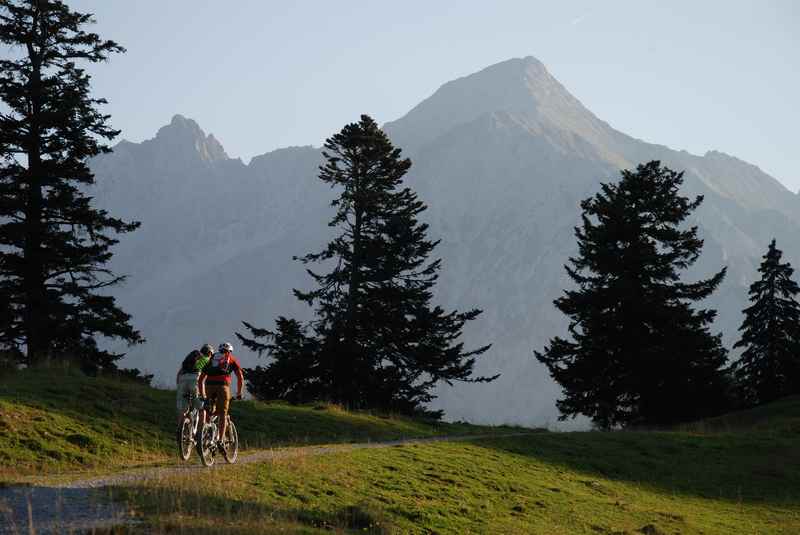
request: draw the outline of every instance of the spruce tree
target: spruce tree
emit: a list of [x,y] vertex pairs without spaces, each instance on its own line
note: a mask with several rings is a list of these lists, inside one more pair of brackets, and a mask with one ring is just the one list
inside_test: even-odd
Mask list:
[[[358,123],[349,124],[325,142],[319,179],[341,193],[332,203],[336,211],[329,225],[340,232],[323,251],[299,258],[305,265],[318,264],[327,272],[307,270],[317,286],[311,291],[294,290],[296,297],[314,308],[315,318],[306,329],[294,320],[278,319],[275,331],[259,330],[246,323],[252,337],[241,337],[249,347],[272,355],[272,362],[265,368],[258,368],[248,374],[249,387],[277,397],[298,401],[328,399],[354,407],[372,407],[411,414],[433,399],[432,389],[439,381],[490,381],[496,377],[471,377],[476,357],[487,351],[488,345],[467,351],[459,340],[465,323],[477,317],[481,311],[476,309],[465,312],[449,311],[431,304],[433,288],[437,281],[442,260],[428,260],[438,242],[427,239],[428,225],[417,220],[426,207],[414,192],[400,183],[411,165],[371,118],[363,115]],[[266,336],[266,343],[256,341]]]
[[581,202],[583,224],[575,229],[580,253],[564,267],[576,286],[554,301],[555,306],[570,318],[569,339],[556,337],[535,357],[547,366],[554,379],[563,387],[563,399],[556,401],[562,419],[584,413],[599,427],[660,425],[689,420],[716,411],[724,404],[725,381],[722,369],[727,357],[719,336],[708,332],[717,311],[693,308],[691,303],[707,298],[724,279],[725,268],[708,279],[690,283],[681,281],[680,273],[697,261],[703,244],[696,227],[681,229],[681,224],[703,202],[701,195],[692,200],[679,194],[683,174],[661,166],[657,160],[638,166],[635,172],[624,170],[618,183],[602,183],[600,193]]
[[[255,327],[247,322],[243,322],[253,339],[237,334],[245,346],[262,354],[267,353],[272,359],[267,367],[258,366],[244,370],[248,390],[255,398],[263,400],[284,400],[294,404],[330,398],[331,381],[323,362],[319,358],[320,349],[316,339],[307,335],[306,328],[295,319],[288,319],[282,316],[276,319],[276,330],[273,332]],[[264,343],[257,340],[263,339]]]
[[59,0],[3,0],[0,4],[0,40],[10,51],[8,58],[0,60],[0,99],[4,105],[0,118],[0,296],[7,306],[0,316],[0,349],[16,355],[29,364],[65,355],[81,359],[86,368],[111,367],[118,356],[98,348],[95,335],[121,339],[131,343],[142,341],[139,333],[130,326],[130,317],[115,305],[115,299],[107,294],[108,288],[124,279],[106,268],[115,240],[110,234],[134,231],[139,223],[126,223],[92,207],[86,188],[95,181],[86,160],[110,149],[102,142],[118,135],[98,108],[106,101],[91,96],[90,77],[78,64],[104,62],[110,54],[124,51],[120,46],[83,29],[93,21],[90,15],[75,12]]
[[800,393],[800,306],[796,298],[800,289],[792,277],[794,271],[790,264],[781,262],[782,254],[773,238],[758,270],[762,277],[750,286],[749,293],[751,305],[743,311],[745,318],[740,328],[741,337],[733,348],[745,348],[740,359],[732,366],[743,404],[751,406],[767,402],[787,395]]

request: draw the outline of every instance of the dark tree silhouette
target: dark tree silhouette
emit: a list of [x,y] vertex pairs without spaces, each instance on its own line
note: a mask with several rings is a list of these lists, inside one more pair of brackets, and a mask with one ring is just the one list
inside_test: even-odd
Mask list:
[[[432,389],[439,381],[490,381],[495,377],[471,377],[476,357],[489,349],[489,345],[468,351],[458,341],[465,323],[477,317],[481,311],[449,312],[430,304],[441,261],[428,259],[437,243],[426,238],[428,227],[416,218],[427,208],[409,188],[401,187],[401,180],[411,165],[371,118],[363,115],[358,123],[349,124],[324,143],[325,164],[320,167],[320,180],[342,192],[331,205],[337,210],[329,225],[340,232],[320,253],[309,254],[299,260],[306,264],[318,264],[331,270],[324,273],[307,270],[317,287],[309,292],[295,290],[295,296],[314,308],[316,317],[307,330],[296,321],[279,318],[274,332],[247,326],[252,337],[239,336],[249,348],[270,354],[273,361],[265,368],[257,368],[248,373],[249,388],[264,396],[299,401],[328,399],[354,407],[371,407],[411,414],[433,399]],[[256,341],[266,336],[266,343]]]
[[762,277],[750,286],[749,293],[751,305],[743,311],[745,318],[740,328],[741,337],[733,348],[744,348],[741,358],[732,366],[742,402],[751,406],[767,402],[787,395],[800,393],[800,306],[796,298],[800,288],[792,278],[794,271],[790,264],[781,262],[782,254],[773,238],[758,270]]
[[106,101],[91,97],[90,77],[77,63],[105,61],[110,54],[124,51],[120,46],[83,29],[92,21],[91,15],[72,12],[63,2],[55,0],[5,0],[0,3],[0,41],[10,49],[10,59],[0,59],[0,99],[4,104],[0,116],[0,297],[5,305],[0,317],[0,350],[8,351],[29,364],[64,355],[80,358],[86,368],[111,367],[118,356],[99,349],[94,335],[121,339],[131,343],[141,342],[140,334],[129,325],[130,318],[104,290],[123,280],[104,267],[112,256],[110,249],[117,241],[108,234],[134,231],[139,223],[126,223],[92,207],[84,188],[95,181],[86,159],[109,150],[102,140],[111,140],[119,133],[108,126],[108,117],[97,110]]
[[[256,328],[247,322],[243,322],[254,339],[238,335],[246,347],[270,355],[271,361],[267,367],[259,366],[243,370],[249,392],[258,399],[265,400],[282,399],[294,404],[329,398],[332,382],[328,367],[319,359],[320,349],[317,339],[308,336],[304,327],[297,320],[280,317],[276,321],[276,330],[272,332],[268,330]],[[264,344],[255,339],[264,339]]]
[[692,302],[707,298],[724,279],[725,269],[706,280],[690,283],[681,282],[679,273],[697,261],[703,244],[695,226],[682,231],[679,227],[702,202],[702,196],[692,200],[679,194],[683,176],[653,161],[637,167],[636,172],[622,171],[619,183],[602,183],[600,193],[581,202],[582,226],[575,229],[580,253],[564,267],[578,288],[568,291],[553,304],[570,319],[571,340],[555,337],[543,351],[534,353],[563,388],[564,398],[557,401],[562,419],[580,414],[588,415],[599,427],[667,424],[693,419],[722,409],[726,381],[721,369],[727,358],[719,335],[713,336],[708,331],[717,311],[692,309]]

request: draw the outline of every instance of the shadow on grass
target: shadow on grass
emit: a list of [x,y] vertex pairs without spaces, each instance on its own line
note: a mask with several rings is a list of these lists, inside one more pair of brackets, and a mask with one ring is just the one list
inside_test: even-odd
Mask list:
[[318,534],[331,532],[387,535],[394,532],[383,513],[366,504],[350,504],[331,511],[326,511],[310,508],[277,508],[255,501],[217,494],[212,490],[194,489],[183,486],[165,487],[132,486],[108,489],[111,498],[118,504],[131,504],[141,516],[141,522],[95,532],[106,534],[171,533],[246,535],[278,532]]
[[742,410],[703,420],[698,422],[686,424],[679,426],[680,430],[703,433],[754,431],[779,432],[789,432],[800,433],[800,396],[795,395],[787,397],[753,408]]
[[477,445],[538,460],[555,467],[609,480],[633,483],[658,492],[737,502],[763,503],[786,506],[800,505],[800,437],[797,433],[781,432],[751,432],[708,434],[692,434],[685,432],[623,432],[594,432],[554,433],[515,438],[480,440]]

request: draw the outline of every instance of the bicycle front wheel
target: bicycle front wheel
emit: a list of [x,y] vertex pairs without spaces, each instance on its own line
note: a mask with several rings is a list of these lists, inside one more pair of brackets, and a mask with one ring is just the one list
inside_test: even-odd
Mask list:
[[229,419],[223,444],[222,452],[225,459],[229,464],[235,463],[238,457],[239,447],[238,433],[233,421]]
[[206,423],[199,432],[199,436],[197,442],[197,450],[202,463],[204,466],[209,467],[213,466],[215,459],[215,446],[214,441],[216,423]]
[[187,416],[185,416],[178,427],[176,436],[179,454],[180,458],[184,461],[187,461],[191,455],[192,443],[192,424],[191,419]]

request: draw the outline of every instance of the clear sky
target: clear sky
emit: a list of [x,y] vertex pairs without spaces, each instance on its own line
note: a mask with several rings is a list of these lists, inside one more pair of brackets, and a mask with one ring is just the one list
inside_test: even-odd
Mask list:
[[136,142],[149,138],[177,112],[193,119],[222,142],[229,155],[248,161],[252,156],[290,145],[316,145],[364,112],[382,123],[399,118],[443,83],[512,57],[534,55],[587,107],[612,126],[632,136],[699,154],[714,148],[756,164],[796,192],[800,187],[800,2],[792,0],[616,1],[419,1],[123,0],[66,0],[76,9],[97,14],[95,31],[124,45],[129,51],[92,70],[96,95],[108,98],[114,126],[123,130],[122,137]]

